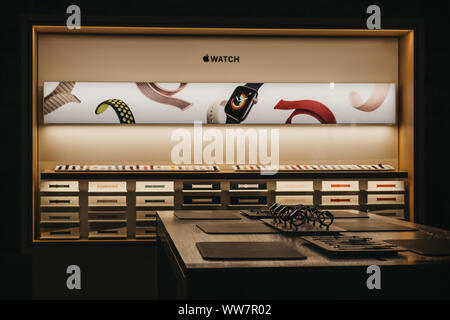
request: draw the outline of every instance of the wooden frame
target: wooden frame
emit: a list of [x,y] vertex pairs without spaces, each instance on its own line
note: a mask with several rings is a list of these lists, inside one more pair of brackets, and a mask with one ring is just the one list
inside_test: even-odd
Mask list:
[[[398,122],[399,134],[399,170],[408,172],[410,189],[409,205],[410,209],[410,221],[417,221],[415,214],[416,208],[415,199],[419,193],[416,188],[415,160],[419,151],[415,147],[415,138],[418,133],[414,130],[417,119],[415,115],[416,85],[415,81],[416,75],[415,65],[416,61],[415,53],[416,49],[415,37],[415,30],[410,28],[373,30],[361,29],[326,29],[320,28],[292,29],[280,28],[276,29],[266,28],[214,28],[130,27],[84,26],[77,30],[69,30],[65,26],[31,25],[31,156],[32,160],[31,165],[31,207],[32,213],[31,230],[31,242],[39,242],[35,237],[35,217],[39,176],[38,167],[38,126],[37,111],[38,101],[37,78],[37,45],[38,35],[42,33],[106,34],[140,34],[163,35],[204,35],[227,36],[263,36],[298,37],[399,37],[399,101],[401,106],[409,106],[399,108]],[[117,242],[114,240],[83,240],[87,242]],[[144,241],[142,240],[125,240],[130,241]]]

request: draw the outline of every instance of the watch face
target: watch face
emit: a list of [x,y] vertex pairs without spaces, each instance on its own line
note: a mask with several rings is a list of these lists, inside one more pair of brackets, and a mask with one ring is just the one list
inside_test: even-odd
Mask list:
[[257,91],[251,88],[246,87],[242,86],[238,86],[234,91],[230,98],[225,107],[225,113],[230,116],[240,121],[244,120],[249,112],[252,105],[253,101],[257,94]]

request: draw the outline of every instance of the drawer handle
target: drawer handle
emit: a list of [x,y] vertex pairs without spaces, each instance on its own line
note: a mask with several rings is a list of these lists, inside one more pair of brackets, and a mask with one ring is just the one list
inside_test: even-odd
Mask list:
[[72,233],[69,231],[51,231],[50,234],[53,235],[69,235]]
[[259,184],[238,184],[238,189],[242,189],[255,188],[259,188]]
[[377,184],[376,187],[378,188],[387,187],[391,187],[393,188],[397,186],[394,184]]
[[70,216],[49,216],[49,220],[70,220]]
[[49,187],[52,188],[68,188],[71,186],[67,184],[50,184]]
[[70,203],[70,200],[49,200],[49,203]]
[[100,230],[99,229],[98,234],[117,234],[118,232],[118,230]]
[[145,230],[144,232],[145,234],[149,234],[152,233],[153,235],[154,231],[155,230]]
[[212,203],[213,201],[213,199],[211,198],[193,198],[191,201],[194,203],[205,202]]
[[97,189],[98,188],[102,189],[101,188],[105,189],[110,188],[118,188],[118,185],[97,185]]
[[213,185],[211,184],[193,184],[191,185],[192,189],[212,189],[213,187]]
[[350,184],[331,184],[331,187],[334,188],[346,187],[349,188],[350,186]]
[[153,214],[145,214],[144,217],[148,218],[156,216]]
[[96,217],[98,217],[100,219],[111,219],[120,218],[120,215],[111,215],[99,214],[101,215],[96,215]]
[[164,188],[167,186],[163,185],[145,185],[145,188]]
[[238,199],[238,203],[259,203],[259,199]]
[[377,197],[376,200],[379,201],[394,201],[398,199],[395,197],[386,197],[380,198],[382,197]]
[[331,199],[331,202],[350,202],[350,199]]
[[116,199],[99,199],[98,198],[97,203],[116,203],[119,201]]
[[165,200],[163,199],[147,199],[146,198],[145,203],[165,203]]

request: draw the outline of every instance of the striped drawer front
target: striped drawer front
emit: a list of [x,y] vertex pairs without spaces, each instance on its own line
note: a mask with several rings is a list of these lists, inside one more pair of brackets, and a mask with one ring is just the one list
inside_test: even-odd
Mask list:
[[367,191],[403,191],[405,190],[405,186],[404,181],[368,181],[368,186]]
[[174,182],[172,181],[137,181],[136,184],[136,192],[173,192],[174,190]]
[[103,239],[112,238],[125,238],[127,237],[127,233],[126,226],[118,227],[106,227],[102,226],[101,228],[95,227],[91,227],[91,229],[89,232],[88,238],[105,238]]
[[155,238],[156,236],[156,227],[154,226],[137,226],[136,229],[136,238]]
[[126,192],[127,190],[127,186],[125,181],[96,181],[94,182],[89,182],[88,191],[92,193],[99,192]]
[[79,192],[79,185],[78,181],[41,181],[40,190],[42,192]]
[[359,191],[359,181],[322,181],[322,191]]
[[115,210],[113,211],[98,210],[94,211],[89,211],[88,214],[88,220],[91,222],[98,222],[109,221],[113,222],[120,221],[125,221],[126,219],[126,212],[124,211],[119,211]]
[[43,223],[78,223],[79,221],[79,212],[41,212],[40,215],[40,222]]
[[79,197],[77,196],[72,197],[72,196],[44,196],[40,197],[40,206],[43,207],[78,207],[79,205]]
[[231,196],[230,199],[230,204],[233,205],[241,205],[245,206],[252,205],[259,205],[266,204],[267,202],[267,197],[265,196]]
[[267,183],[265,182],[250,182],[244,181],[246,182],[230,182],[230,191],[236,191],[261,190],[266,190],[267,188]]
[[198,190],[205,191],[211,191],[215,190],[216,191],[220,190],[220,182],[216,181],[214,182],[184,182],[183,185],[183,190],[186,191],[200,191]]
[[80,228],[78,227],[64,228],[46,227],[42,227],[40,233],[40,239],[79,239],[80,237]]
[[156,211],[141,210],[137,210],[136,213],[136,220],[139,221],[155,221],[156,219]]
[[221,200],[220,196],[210,196],[204,195],[206,196],[184,196],[183,201],[183,205],[219,205]]
[[307,192],[312,192],[313,190],[313,181],[277,181],[276,184],[276,191],[288,191]]
[[322,195],[322,205],[344,206],[353,205],[358,205],[359,203],[359,196],[357,195],[332,195],[328,196],[324,195],[323,197]]
[[313,205],[313,195],[288,195],[290,196],[284,195],[277,195],[275,198],[275,202],[280,204],[287,205],[294,205],[298,204],[309,205]]
[[136,206],[139,207],[144,207],[149,206],[147,207],[162,206],[173,206],[174,204],[174,197],[172,196],[137,196],[136,199]]
[[404,204],[405,202],[404,195],[402,194],[368,194],[367,204]]
[[122,207],[126,206],[126,196],[89,196],[88,199],[88,203],[90,207]]

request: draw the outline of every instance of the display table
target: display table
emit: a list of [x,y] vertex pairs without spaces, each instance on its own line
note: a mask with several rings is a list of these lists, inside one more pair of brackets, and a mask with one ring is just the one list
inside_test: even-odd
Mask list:
[[[205,299],[225,298],[232,299],[267,299],[330,298],[413,298],[450,297],[450,276],[448,272],[450,264],[450,256],[424,256],[408,251],[400,251],[397,256],[379,257],[348,257],[344,258],[328,256],[309,246],[299,237],[289,237],[279,234],[252,234],[232,235],[206,234],[196,226],[199,221],[180,220],[175,217],[173,211],[157,211],[158,264],[158,273],[160,298],[182,298]],[[258,260],[230,261],[204,260],[196,247],[196,243],[210,241],[279,241],[289,244],[305,255],[308,259],[300,260]],[[344,233],[381,240],[420,239],[450,239],[450,232],[436,229],[390,218],[370,215],[371,221],[392,223],[419,229],[418,231],[396,232],[372,232]],[[368,290],[366,283],[369,276],[366,271],[369,265],[378,265],[381,269],[381,290]],[[251,221],[243,216],[242,222]]]

